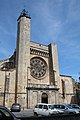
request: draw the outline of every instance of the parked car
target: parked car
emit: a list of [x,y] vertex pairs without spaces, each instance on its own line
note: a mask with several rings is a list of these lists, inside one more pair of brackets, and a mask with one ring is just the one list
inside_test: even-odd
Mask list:
[[9,112],[11,111],[5,107],[1,106],[0,107],[0,120],[22,120],[18,118],[12,113],[13,112]]
[[34,116],[43,115],[43,116],[54,115],[56,114],[63,113],[63,111],[59,110],[53,108],[51,104],[39,103],[35,106],[35,107],[33,111],[34,112]]
[[11,112],[20,112],[21,110],[21,105],[19,103],[16,103],[12,104],[10,111],[11,109]]
[[72,108],[72,109],[76,111],[77,114],[80,114],[80,106],[79,106],[76,104],[67,104],[67,106]]
[[65,105],[67,104],[53,104],[53,106],[56,110],[60,110],[64,112],[64,114],[76,114],[76,111],[71,108],[72,107]]

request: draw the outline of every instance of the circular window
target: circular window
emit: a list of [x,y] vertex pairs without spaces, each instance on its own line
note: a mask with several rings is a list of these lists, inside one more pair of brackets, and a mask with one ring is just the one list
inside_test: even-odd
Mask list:
[[36,78],[38,79],[42,79],[45,75],[46,74],[47,66],[46,62],[41,58],[37,57],[35,57],[30,60],[31,71],[31,75]]

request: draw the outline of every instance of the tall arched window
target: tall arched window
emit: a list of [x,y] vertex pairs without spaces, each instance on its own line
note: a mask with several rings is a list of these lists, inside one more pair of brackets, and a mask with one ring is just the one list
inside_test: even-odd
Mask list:
[[65,97],[65,83],[62,79],[62,93],[64,99]]

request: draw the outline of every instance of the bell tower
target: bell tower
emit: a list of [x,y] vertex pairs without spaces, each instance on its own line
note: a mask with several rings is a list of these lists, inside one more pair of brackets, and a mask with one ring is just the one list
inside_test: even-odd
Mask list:
[[15,102],[17,103],[19,103],[23,106],[21,107],[26,107],[26,101],[27,103],[26,99],[27,101],[26,95],[27,79],[28,77],[27,70],[30,66],[30,21],[31,17],[29,16],[28,12],[24,11],[26,10],[24,8],[23,10],[18,18],[17,22],[18,20],[17,35],[17,45],[16,49],[17,47],[16,52],[16,76],[15,91]]

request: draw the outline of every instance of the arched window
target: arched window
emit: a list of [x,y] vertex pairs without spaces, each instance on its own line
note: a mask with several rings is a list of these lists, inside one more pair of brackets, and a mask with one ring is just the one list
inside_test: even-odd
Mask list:
[[62,79],[62,93],[64,99],[65,97],[65,83]]

